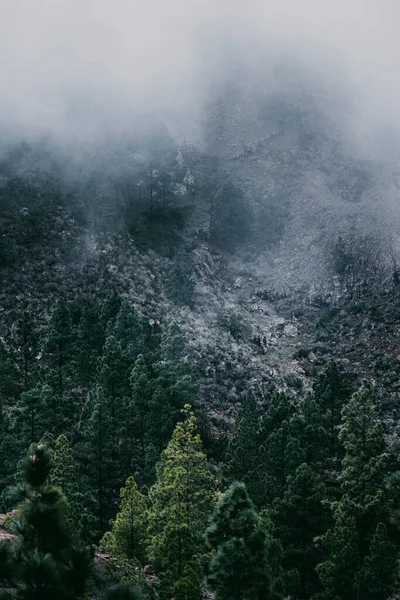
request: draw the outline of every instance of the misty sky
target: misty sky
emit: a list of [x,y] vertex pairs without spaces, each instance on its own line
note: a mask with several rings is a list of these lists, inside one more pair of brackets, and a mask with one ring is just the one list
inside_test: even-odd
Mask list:
[[207,89],[209,73],[216,74],[216,65],[225,47],[259,47],[260,61],[267,60],[281,47],[297,48],[312,58],[326,54],[338,60],[346,74],[361,91],[365,104],[362,110],[374,110],[378,117],[400,119],[399,35],[400,3],[394,0],[145,0],[0,0],[0,121],[15,129],[32,128],[37,131],[56,129],[78,106],[89,119],[98,109],[112,118],[152,105],[179,109],[201,100]]

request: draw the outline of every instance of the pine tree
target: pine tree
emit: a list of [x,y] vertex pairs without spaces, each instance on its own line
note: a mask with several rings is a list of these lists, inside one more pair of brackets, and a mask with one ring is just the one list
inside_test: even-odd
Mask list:
[[396,588],[398,572],[395,546],[389,541],[386,528],[383,523],[379,523],[372,539],[369,554],[365,558],[357,578],[356,585],[358,592],[358,597],[363,600],[386,600],[394,594]]
[[296,469],[304,460],[304,453],[300,446],[299,440],[294,435],[291,425],[291,421],[283,421],[279,428],[271,432],[267,441],[267,454],[265,463],[267,483],[267,488],[269,491],[269,501],[282,495],[286,486],[287,478],[295,473]]
[[173,594],[174,600],[202,600],[203,596],[203,592],[200,583],[198,574],[194,570],[193,568],[186,566],[183,572],[182,577],[178,580],[174,586],[173,590]]
[[78,464],[74,457],[72,450],[67,437],[61,434],[55,441],[53,456],[52,467],[49,478],[50,483],[61,489],[65,496],[68,502],[67,514],[66,517],[68,522],[74,530],[82,535],[85,522],[85,511]]
[[355,502],[364,507],[375,501],[378,491],[383,485],[383,480],[387,472],[387,456],[384,452],[385,448],[384,437],[384,427],[378,418],[376,402],[370,384],[365,382],[359,391],[354,394],[342,412],[343,424],[339,434],[339,439],[345,450],[345,455],[342,462],[343,470],[340,478],[343,491]]
[[21,393],[23,388],[19,372],[11,357],[6,349],[1,339],[0,342],[0,371],[1,375],[0,380],[0,396],[3,400],[3,402],[9,405],[14,405]]
[[157,380],[158,385],[164,390],[166,399],[171,409],[174,421],[175,423],[179,412],[185,404],[193,404],[196,397],[196,387],[193,381],[191,365],[187,362],[186,341],[179,326],[174,321],[162,334],[160,348],[160,359],[156,366]]
[[103,355],[100,365],[100,381],[107,395],[110,399],[112,414],[114,417],[118,416],[123,397],[129,395],[128,367],[129,363],[125,360],[120,342],[117,339],[112,333],[108,333],[104,346]]
[[54,377],[51,378],[51,382],[60,397],[64,395],[66,390],[68,366],[72,360],[74,343],[74,335],[70,311],[68,306],[64,301],[60,301],[53,312],[47,333],[46,348],[50,360],[50,364]]
[[149,496],[151,504],[149,511],[149,556],[161,570],[171,570],[172,580],[176,581],[182,576],[184,567],[203,551],[203,535],[212,511],[214,496],[214,481],[208,466],[206,457],[202,449],[201,441],[196,429],[196,420],[188,405],[182,411],[184,420],[176,425],[172,438],[157,465],[157,480],[150,490]]
[[148,433],[151,416],[150,412],[151,400],[153,393],[153,388],[149,372],[144,359],[143,355],[139,355],[132,370],[130,379],[131,385],[131,399],[127,412],[134,417],[133,428],[133,434],[138,440],[142,459],[144,459]]
[[157,450],[158,456],[160,455],[166,444],[172,435],[173,429],[175,412],[172,408],[168,399],[168,395],[162,387],[159,384],[155,389],[149,402],[151,417],[149,432],[154,445]]
[[126,559],[130,560],[137,559],[143,565],[145,558],[145,541],[147,505],[143,495],[139,492],[135,480],[131,475],[126,482],[125,487],[121,489],[120,494],[121,500],[120,509],[114,521],[111,521],[111,530],[105,534],[100,544],[104,549],[120,559]]
[[15,524],[16,530],[16,540],[11,547],[11,580],[17,591],[17,597],[24,600],[76,600],[84,590],[90,566],[89,554],[74,538],[66,521],[67,501],[59,488],[49,485],[48,480],[51,468],[51,456],[44,446],[36,445],[31,447],[30,454],[22,464],[22,485],[19,491],[21,501],[17,509],[18,519]]
[[225,457],[225,471],[229,481],[240,481],[244,483],[252,500],[258,505],[262,505],[265,501],[265,474],[260,463],[260,450],[259,417],[254,399],[250,398],[245,404],[239,413],[236,422],[234,434],[229,441]]
[[39,386],[21,393],[20,401],[13,411],[15,431],[25,448],[33,443],[38,442],[43,434],[47,430],[49,423],[49,412],[52,412],[51,402],[48,402],[51,392],[47,386]]
[[317,591],[317,580],[315,574],[315,568],[319,560],[319,554],[314,544],[314,538],[322,534],[325,530],[327,523],[327,511],[322,503],[325,498],[325,489],[323,484],[318,481],[318,476],[310,466],[303,464],[298,467],[294,476],[288,480],[288,484],[282,499],[276,499],[272,512],[272,517],[275,527],[275,534],[278,538],[283,548],[283,566],[288,570],[296,570],[298,575],[298,588],[294,590],[287,589],[293,597],[304,600],[311,597]]
[[[272,516],[273,511],[271,505],[261,511],[258,526],[265,536],[267,563],[271,581],[271,597],[281,600],[285,595],[285,589],[293,589],[294,587],[289,580],[289,574],[287,570],[285,571],[283,567],[284,553],[284,549],[277,535],[275,525]],[[298,583],[298,577],[295,572],[296,583]]]
[[339,434],[339,438],[345,450],[345,454],[342,463],[343,469],[339,479],[342,491],[352,503],[354,516],[356,516],[360,546],[360,554],[361,560],[366,555],[370,540],[383,511],[385,481],[390,470],[390,457],[385,453],[384,428],[378,417],[376,403],[371,386],[365,382],[358,392],[354,394],[342,412],[343,424]]
[[17,330],[18,342],[21,353],[21,363],[23,376],[24,390],[28,388],[32,375],[34,360],[37,349],[37,339],[38,339],[35,322],[32,314],[29,310],[24,310],[23,314],[17,322]]
[[338,460],[343,456],[343,450],[338,441],[338,429],[341,422],[341,411],[350,398],[352,390],[349,376],[338,366],[336,362],[332,361],[325,370],[318,378],[313,389],[313,393],[316,403],[320,406],[323,416],[321,423],[326,431],[328,439],[328,443],[326,449],[327,456],[333,465],[336,465]]
[[9,485],[16,466],[15,447],[15,438],[13,435],[9,414],[5,407],[3,406],[0,397],[0,509],[1,507],[1,496],[8,485]]
[[316,566],[316,570],[324,591],[317,597],[323,600],[352,600],[356,599],[355,580],[360,567],[358,534],[356,523],[349,500],[345,497],[341,502],[336,504],[334,511],[334,524],[317,542],[325,555],[325,560]]
[[113,588],[108,592],[106,596],[106,600],[144,600],[144,596],[142,592],[139,588],[133,588],[129,586],[120,585]]
[[324,416],[320,405],[312,394],[308,394],[303,401],[293,416],[291,423],[291,427],[293,434],[298,441],[303,455],[304,462],[315,469],[319,473],[321,477],[325,477],[325,472],[331,464],[327,462],[327,454],[330,448],[330,435],[325,427]]
[[133,347],[133,343],[136,347],[138,342],[137,338],[140,336],[140,327],[139,318],[132,306],[125,300],[123,300],[116,318],[115,324],[113,330],[113,334],[121,345],[122,350],[126,359],[129,353],[131,361],[135,359],[138,353],[130,351]]
[[276,497],[280,497],[285,489],[287,477],[294,474],[296,469],[304,460],[304,453],[296,436],[296,429],[293,425],[293,415],[296,414],[297,408],[290,397],[285,394],[279,393],[270,398],[265,412],[261,417],[259,428],[259,457],[257,470],[260,481],[260,488],[266,491],[261,506],[268,502],[272,502]]
[[92,493],[93,505],[92,510],[97,520],[98,532],[93,529],[92,533],[94,538],[105,532],[109,517],[110,504],[118,477],[118,469],[113,460],[113,453],[114,443],[111,412],[109,403],[101,386],[97,386],[94,392],[90,393],[86,402],[81,420],[81,431],[85,438],[81,446],[81,459],[85,467],[88,486]]
[[257,527],[259,518],[254,506],[247,493],[245,485],[241,483],[235,483],[222,495],[217,504],[210,526],[206,532],[206,538],[209,546],[214,552],[209,568],[208,581],[215,595],[215,600],[267,600],[271,597],[269,575],[266,560],[266,546],[263,532]]
[[98,308],[95,303],[91,303],[86,300],[81,309],[80,319],[78,324],[76,337],[77,359],[77,364],[84,386],[94,379],[104,343],[105,332],[98,313]]

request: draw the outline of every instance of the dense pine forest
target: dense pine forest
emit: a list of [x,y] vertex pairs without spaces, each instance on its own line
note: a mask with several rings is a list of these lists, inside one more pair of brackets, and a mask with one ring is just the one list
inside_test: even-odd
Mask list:
[[[400,433],[399,429],[400,323],[400,189],[397,150],[392,138],[358,132],[345,92],[286,55],[271,69],[227,59],[197,112],[174,120],[166,111],[149,111],[114,133],[111,126],[95,139],[43,134],[12,135],[1,123],[0,158],[0,599],[11,600],[391,600],[400,597]],[[68,122],[72,130],[78,107]]]

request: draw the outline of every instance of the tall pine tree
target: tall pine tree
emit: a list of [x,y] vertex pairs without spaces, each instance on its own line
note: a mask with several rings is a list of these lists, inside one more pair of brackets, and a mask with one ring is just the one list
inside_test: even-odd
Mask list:
[[120,509],[114,521],[111,521],[111,530],[105,534],[100,544],[104,549],[120,559],[127,560],[137,559],[143,565],[145,560],[145,543],[147,507],[145,499],[138,489],[134,477],[130,476],[126,482],[125,486],[121,489],[120,494],[121,500]]
[[266,546],[264,534],[258,526],[259,517],[243,483],[234,483],[220,498],[216,507],[210,526],[206,532],[206,537],[209,547],[214,551],[209,568],[208,581],[215,595],[215,600],[268,600],[272,598],[268,568]]
[[22,462],[22,480],[20,489],[16,492],[21,498],[17,511],[18,517],[14,523],[16,537],[14,542],[10,542],[9,578],[17,592],[17,597],[23,600],[75,600],[83,593],[90,568],[90,559],[88,551],[82,547],[74,536],[66,518],[67,508],[67,501],[60,489],[49,484],[48,479],[51,468],[51,456],[44,446],[36,445],[31,448],[29,456]]
[[197,560],[204,550],[203,534],[206,528],[212,511],[215,494],[213,477],[209,468],[196,427],[196,419],[188,404],[183,410],[183,421],[177,424],[172,437],[157,466],[157,480],[150,490],[149,529],[148,528],[149,543],[148,554],[161,571],[170,570],[172,581],[176,581],[182,576],[185,566]]

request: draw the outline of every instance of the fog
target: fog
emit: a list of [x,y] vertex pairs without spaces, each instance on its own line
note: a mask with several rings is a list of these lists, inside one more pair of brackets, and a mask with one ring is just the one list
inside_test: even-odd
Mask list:
[[387,121],[393,129],[398,127],[400,99],[398,22],[400,15],[400,6],[396,0],[181,0],[140,2],[131,0],[0,0],[0,121],[3,131],[13,135],[51,133],[76,136],[85,133],[96,136],[105,130],[124,129],[130,120],[145,112],[157,111],[193,119],[206,101],[211,84],[224,77],[224,71],[231,60],[242,60],[250,69],[258,59],[258,69],[267,69],[283,52],[303,59],[317,69],[322,79],[346,83],[358,116],[363,123]]

